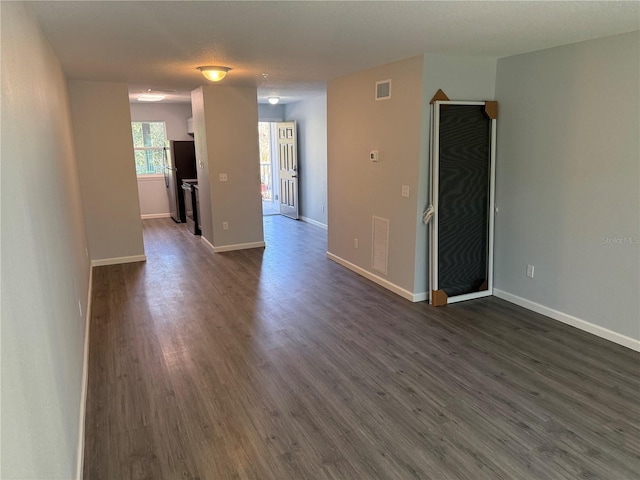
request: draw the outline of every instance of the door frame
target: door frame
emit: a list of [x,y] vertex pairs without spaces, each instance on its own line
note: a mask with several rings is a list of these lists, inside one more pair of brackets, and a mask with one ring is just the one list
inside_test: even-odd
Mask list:
[[[430,278],[429,303],[434,304],[434,297],[439,289],[438,280],[438,232],[439,210],[439,189],[440,109],[441,105],[463,105],[476,106],[487,105],[484,101],[438,101],[432,103],[431,114],[431,186],[430,199],[434,209],[433,218],[429,225],[429,237],[431,241],[430,256]],[[493,281],[495,202],[495,168],[497,119],[490,118],[491,125],[490,144],[489,206],[488,204],[489,221],[487,279],[487,290],[449,297],[446,299],[446,303],[454,303],[493,295]]]

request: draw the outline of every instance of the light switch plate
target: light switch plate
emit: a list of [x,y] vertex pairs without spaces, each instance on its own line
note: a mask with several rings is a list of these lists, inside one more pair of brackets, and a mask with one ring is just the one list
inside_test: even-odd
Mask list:
[[532,265],[527,265],[527,277],[532,278],[534,278],[534,268],[536,268]]

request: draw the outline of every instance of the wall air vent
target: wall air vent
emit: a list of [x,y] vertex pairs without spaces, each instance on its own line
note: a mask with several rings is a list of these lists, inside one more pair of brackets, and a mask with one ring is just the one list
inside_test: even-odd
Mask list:
[[387,276],[388,258],[389,234],[389,220],[377,216],[373,216],[372,229],[372,269],[377,271]]
[[387,100],[391,98],[391,79],[376,82],[375,97],[375,101],[383,100]]

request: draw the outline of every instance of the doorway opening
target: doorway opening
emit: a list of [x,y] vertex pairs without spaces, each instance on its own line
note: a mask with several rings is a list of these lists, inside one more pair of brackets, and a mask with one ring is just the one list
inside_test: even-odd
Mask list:
[[277,142],[275,137],[276,133],[276,122],[258,122],[259,136],[260,177],[261,185],[261,192],[263,216],[279,214],[278,193],[278,181],[277,152],[276,148]]

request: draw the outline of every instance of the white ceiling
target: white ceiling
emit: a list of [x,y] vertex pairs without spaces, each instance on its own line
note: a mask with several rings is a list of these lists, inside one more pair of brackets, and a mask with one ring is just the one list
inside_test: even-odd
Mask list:
[[207,82],[196,68],[201,65],[224,65],[232,68],[222,85],[257,86],[260,102],[270,95],[278,95],[286,103],[322,93],[328,80],[350,73],[427,52],[485,56],[497,58],[640,29],[640,2],[596,1],[576,2],[520,1],[381,1],[365,2],[305,1],[291,2],[269,1],[79,1],[45,1],[29,3],[69,78],[78,79],[127,82],[133,95],[148,89],[170,91],[169,101],[189,101],[189,91]]

